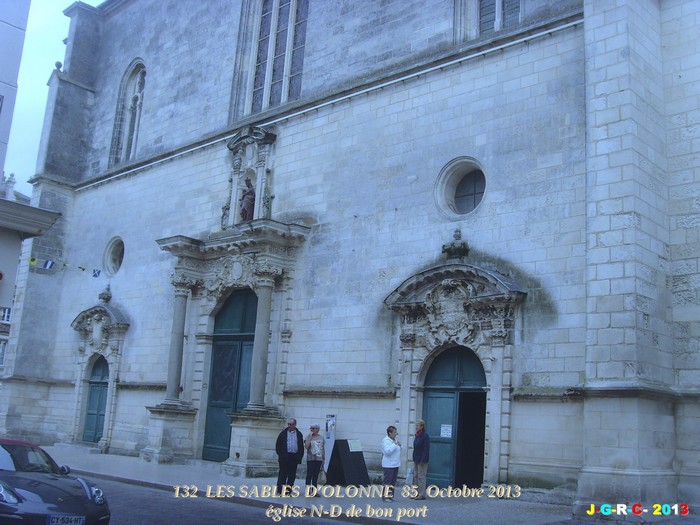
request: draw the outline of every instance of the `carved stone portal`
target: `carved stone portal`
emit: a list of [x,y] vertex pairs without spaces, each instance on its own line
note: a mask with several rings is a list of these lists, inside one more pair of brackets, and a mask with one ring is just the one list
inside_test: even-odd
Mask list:
[[100,450],[105,451],[109,449],[114,422],[113,401],[119,374],[122,349],[126,333],[130,325],[127,316],[117,308],[109,304],[112,298],[109,286],[99,294],[100,303],[81,312],[70,325],[80,334],[77,364],[78,381],[76,381],[72,439],[77,441],[83,425],[88,401],[88,384],[92,367],[99,355],[103,355],[109,365],[109,371],[106,406],[104,421],[103,434],[98,444]]
[[474,351],[482,363],[487,379],[487,420],[486,424],[484,481],[494,483],[506,479],[509,450],[508,437],[503,435],[502,428],[510,416],[510,403],[512,347],[517,308],[525,298],[525,291],[514,280],[497,272],[461,263],[449,263],[423,271],[409,278],[385,299],[385,304],[399,315],[400,330],[399,337],[401,363],[411,380],[402,383],[400,397],[408,400],[408,412],[420,414],[423,382],[431,363],[441,351],[457,346]]

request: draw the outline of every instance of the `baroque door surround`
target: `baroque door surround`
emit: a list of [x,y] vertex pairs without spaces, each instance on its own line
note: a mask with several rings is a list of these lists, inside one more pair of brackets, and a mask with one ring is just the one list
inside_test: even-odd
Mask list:
[[87,402],[87,386],[93,365],[101,355],[106,359],[109,369],[105,423],[102,437],[97,444],[101,451],[109,450],[114,420],[116,396],[116,387],[118,382],[123,343],[130,324],[126,315],[110,303],[112,296],[109,285],[105,290],[99,294],[100,303],[81,312],[71,324],[72,328],[80,334],[80,340],[78,351],[78,380],[75,387],[75,402],[72,441],[78,441],[84,421],[84,407]]
[[[156,407],[149,407],[153,418],[168,408],[168,419],[173,420],[173,410],[183,413],[177,426],[181,433],[186,430],[191,440],[185,445],[191,455],[202,448],[204,414],[194,415],[198,408],[180,398],[180,386],[186,398],[192,398],[192,388],[207,389],[206,379],[209,371],[213,338],[213,321],[216,313],[234,289],[251,288],[258,297],[251,380],[250,400],[244,412],[236,415],[237,429],[236,437],[241,437],[249,426],[252,432],[264,425],[259,419],[275,419],[270,428],[279,428],[282,416],[273,404],[271,393],[267,390],[268,354],[271,315],[274,292],[284,293],[292,276],[298,248],[308,235],[309,228],[303,225],[282,223],[269,219],[257,219],[236,225],[230,230],[213,234],[205,241],[179,235],[158,240],[159,247],[176,257],[172,279],[175,290],[174,316],[170,358],[166,399]],[[257,452],[240,444],[232,445],[232,456],[226,463],[236,462],[236,469],[250,472],[268,469],[268,455],[274,455],[274,451],[265,451],[264,458],[253,457]],[[189,355],[195,354],[204,360],[203,378],[195,377],[183,363],[187,362],[184,345],[187,310],[196,320],[197,331],[186,349]],[[147,455],[161,462],[178,455],[172,445],[163,443],[163,436],[169,432],[156,431]],[[256,464],[255,470],[248,468],[248,461]],[[206,400],[206,391],[196,396]],[[186,418],[188,410],[193,414],[191,421]],[[178,447],[180,453],[185,453],[181,442]]]
[[452,260],[444,264],[432,267],[408,278],[385,299],[385,305],[399,315],[401,368],[400,402],[402,413],[409,415],[409,420],[414,422],[421,417],[422,389],[428,369],[434,360],[442,351],[455,346],[467,347],[474,351],[483,365],[487,380],[487,414],[485,434],[484,482],[493,483],[506,479],[509,450],[509,422],[511,395],[512,356],[519,305],[524,301],[526,291],[512,279],[495,271]]

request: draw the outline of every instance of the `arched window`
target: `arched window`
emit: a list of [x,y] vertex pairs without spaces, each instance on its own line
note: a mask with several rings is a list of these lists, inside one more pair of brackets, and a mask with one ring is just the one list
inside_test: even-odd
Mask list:
[[121,83],[117,105],[109,162],[110,167],[129,160],[133,159],[135,155],[145,87],[146,71],[144,64],[139,60],[135,60],[128,69]]

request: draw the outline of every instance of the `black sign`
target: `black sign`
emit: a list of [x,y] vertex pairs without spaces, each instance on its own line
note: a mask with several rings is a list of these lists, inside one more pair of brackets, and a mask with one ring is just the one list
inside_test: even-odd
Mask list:
[[336,440],[333,449],[327,473],[327,484],[344,486],[349,485],[370,485],[369,477],[366,465],[362,451],[351,451],[349,445],[348,440]]

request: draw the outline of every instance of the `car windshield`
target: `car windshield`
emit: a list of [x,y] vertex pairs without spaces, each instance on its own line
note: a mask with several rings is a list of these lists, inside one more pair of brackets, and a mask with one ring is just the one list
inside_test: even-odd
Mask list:
[[8,443],[2,443],[0,446],[0,470],[5,470],[23,472],[41,472],[59,474],[59,469],[55,462],[41,449],[37,447],[20,444]]

